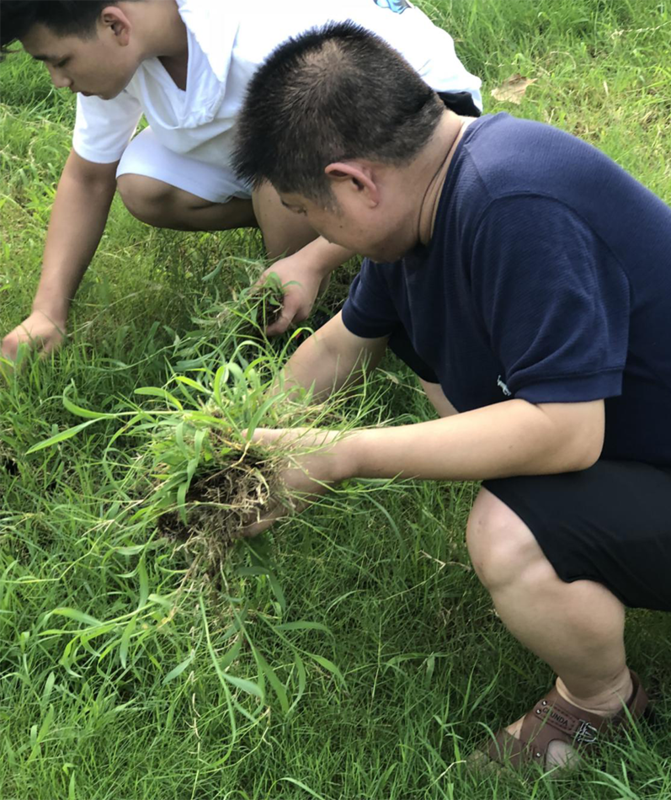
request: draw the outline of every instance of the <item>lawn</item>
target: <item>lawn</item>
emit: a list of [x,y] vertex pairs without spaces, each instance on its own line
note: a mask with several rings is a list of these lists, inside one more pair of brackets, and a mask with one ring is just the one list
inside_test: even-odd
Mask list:
[[[627,632],[630,661],[656,700],[656,725],[642,725],[567,777],[473,771],[465,761],[490,729],[516,718],[550,685],[550,670],[515,643],[503,628],[470,567],[464,541],[465,522],[478,486],[470,484],[355,483],[256,540],[229,547],[200,519],[188,544],[179,512],[170,511],[183,497],[189,477],[234,469],[248,483],[236,510],[266,492],[273,468],[262,453],[239,455],[250,425],[283,423],[346,425],[418,421],[431,414],[410,374],[391,357],[359,393],[325,408],[280,402],[264,406],[264,390],[294,340],[267,343],[254,330],[261,308],[244,290],[261,268],[261,245],[256,233],[190,234],[152,230],[131,217],[116,199],[102,243],[77,297],[67,347],[49,360],[25,359],[19,375],[0,386],[0,799],[5,800],[320,800],[503,799],[669,800],[671,793],[671,615],[631,611]],[[671,203],[671,6],[661,0],[426,0],[419,5],[453,34],[467,68],[483,77],[487,112],[504,111],[550,123],[588,139]],[[36,284],[50,206],[69,144],[74,98],[52,90],[43,68],[14,56],[0,66],[0,149],[2,229],[0,252],[0,330],[9,331],[26,316]],[[519,106],[493,100],[489,92],[515,73],[535,80]],[[326,301],[332,308],[343,296],[351,269],[336,280]]]

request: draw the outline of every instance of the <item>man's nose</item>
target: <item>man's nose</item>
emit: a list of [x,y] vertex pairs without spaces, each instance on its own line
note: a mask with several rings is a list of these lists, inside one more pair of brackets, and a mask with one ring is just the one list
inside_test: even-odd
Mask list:
[[72,81],[68,77],[64,75],[62,71],[57,69],[53,67],[47,66],[53,84],[57,89],[66,88],[72,85]]

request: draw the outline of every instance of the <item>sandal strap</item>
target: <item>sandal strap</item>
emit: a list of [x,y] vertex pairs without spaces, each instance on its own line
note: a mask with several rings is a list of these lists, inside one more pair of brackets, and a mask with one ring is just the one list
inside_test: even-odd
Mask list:
[[[600,731],[609,725],[611,720],[581,709],[566,701],[561,697],[554,687],[550,692],[535,705],[525,716],[520,735],[521,740],[532,744],[533,749],[545,751],[551,740],[559,740],[572,744],[581,744],[588,745],[596,742]],[[545,747],[540,746],[545,742]]]
[[501,763],[507,763],[517,769],[528,760],[526,744],[522,742],[504,729],[500,729],[495,735],[487,747],[487,756],[490,761]]
[[607,718],[579,708],[564,699],[554,688],[533,707],[524,717],[519,739],[512,736],[504,730],[498,732],[490,745],[488,754],[491,760],[507,761],[514,766],[531,761],[544,765],[548,747],[552,741],[562,741],[572,746],[587,746],[597,743],[601,734],[610,729],[626,724],[630,717],[635,720],[639,719],[648,707],[648,698],[637,674],[632,671],[633,692],[624,709],[614,717]]

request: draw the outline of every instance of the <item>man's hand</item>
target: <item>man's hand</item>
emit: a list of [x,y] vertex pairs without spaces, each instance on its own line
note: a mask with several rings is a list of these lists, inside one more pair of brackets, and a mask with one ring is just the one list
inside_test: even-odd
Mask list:
[[0,351],[6,359],[16,360],[19,346],[23,344],[46,355],[58,348],[64,337],[70,303],[102,236],[111,202],[116,188],[116,163],[99,164],[85,160],[72,150],[67,160],[57,189],[46,239],[41,277],[32,306],[34,310],[27,319],[3,338]]
[[65,335],[66,320],[58,321],[51,318],[41,311],[33,311],[29,317],[8,334],[2,340],[1,350],[2,356],[13,361],[16,360],[19,346],[24,344],[36,349],[44,356],[57,349],[60,345]]
[[263,273],[259,283],[263,284],[270,274],[275,274],[282,285],[284,294],[282,310],[277,320],[267,328],[267,335],[278,335],[285,332],[290,325],[302,322],[309,316],[316,298],[327,286],[330,273],[316,266],[300,251],[294,255],[281,259]]
[[299,429],[256,429],[252,439],[254,443],[270,448],[276,445],[284,449],[291,448],[280,474],[280,479],[291,501],[290,506],[277,501],[266,510],[260,518],[244,528],[240,535],[247,537],[253,537],[270,527],[276,520],[301,511],[313,500],[324,493],[331,487],[353,475],[355,468],[347,443],[347,436],[338,431],[315,431]]

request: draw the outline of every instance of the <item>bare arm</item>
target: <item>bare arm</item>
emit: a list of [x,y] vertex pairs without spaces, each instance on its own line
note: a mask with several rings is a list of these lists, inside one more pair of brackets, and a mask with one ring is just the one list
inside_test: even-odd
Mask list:
[[280,383],[281,388],[299,386],[308,389],[313,386],[316,399],[323,399],[346,384],[357,382],[365,369],[374,369],[379,362],[386,348],[387,338],[366,339],[350,333],[342,322],[342,314],[338,313],[299,347],[284,367]]
[[[398,476],[440,480],[478,480],[516,475],[557,473],[585,469],[599,458],[603,445],[605,426],[604,401],[535,404],[516,398],[470,411],[412,425],[356,430],[343,437],[327,431],[258,431],[258,439],[270,442],[282,438],[286,441],[296,440],[310,448],[312,434],[321,443],[335,442],[324,452],[330,471],[322,477],[327,482],[353,477],[392,478]],[[386,338],[364,339],[349,332],[343,323],[341,312],[302,344],[287,363],[283,372],[284,386],[314,387],[316,397],[323,399],[350,381],[355,381],[365,366],[377,366],[386,346]]]
[[[324,493],[327,486],[351,478],[416,478],[426,480],[474,480],[525,475],[562,473],[586,469],[598,459],[602,450],[605,427],[604,402],[531,404],[521,399],[514,399],[464,413],[412,425],[357,430],[343,435],[338,431],[301,429],[257,429],[254,440],[268,447],[276,443],[290,452],[281,478],[291,493],[306,500]],[[244,535],[254,536],[265,529],[277,518],[287,514],[282,504],[276,504],[244,531]]]
[[103,232],[116,186],[115,178],[117,163],[99,164],[87,161],[71,151],[58,184],[47,235],[41,276],[33,305],[32,314],[2,341],[2,354],[14,359],[20,342],[32,342],[48,352],[59,344],[65,330],[70,304],[98,245]]
[[582,470],[590,466],[599,458],[603,445],[605,422],[604,404],[602,400],[580,403],[552,403],[535,405],[521,399],[515,399],[452,416],[412,425],[357,431],[341,442],[345,474],[354,477],[389,477],[399,476],[439,480],[475,480],[523,475],[549,474]]

